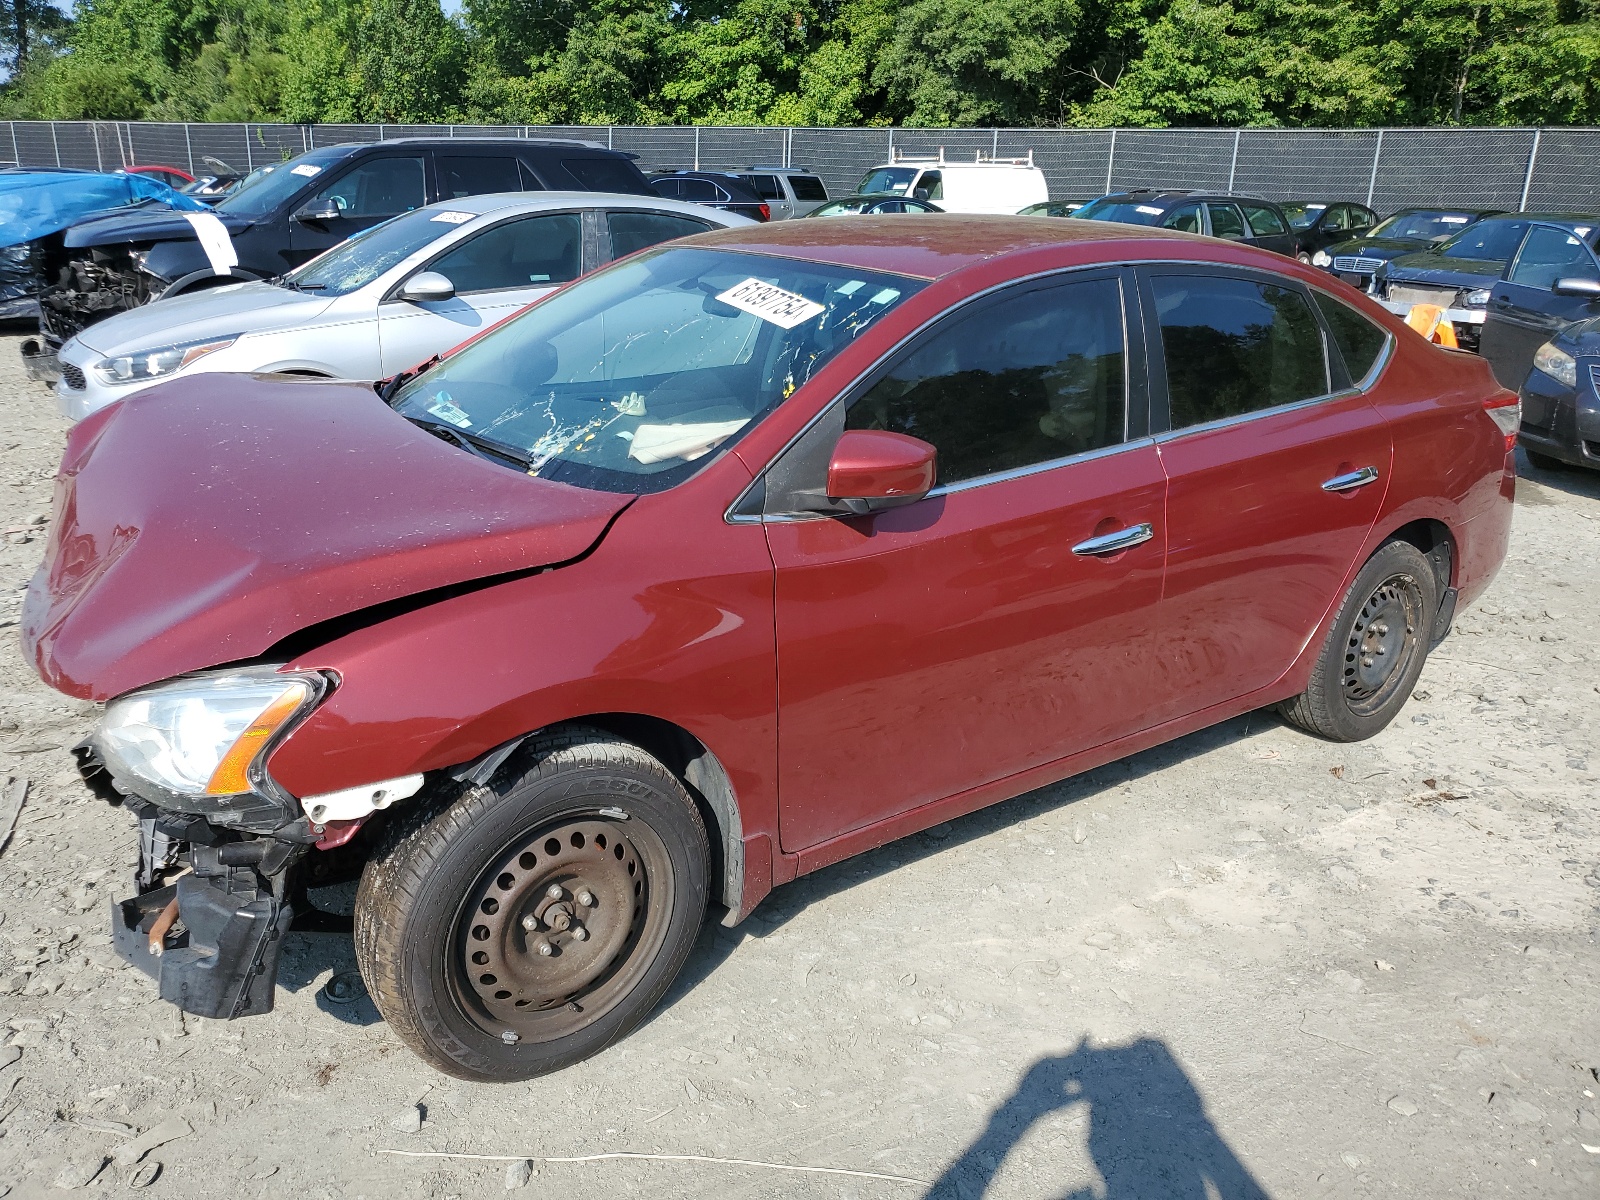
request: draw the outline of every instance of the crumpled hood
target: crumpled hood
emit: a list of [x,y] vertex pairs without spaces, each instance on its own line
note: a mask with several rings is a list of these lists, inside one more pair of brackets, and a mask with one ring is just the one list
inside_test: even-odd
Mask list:
[[1423,252],[1405,255],[1388,263],[1388,277],[1391,281],[1461,287],[1482,287],[1501,276],[1505,267],[1504,261],[1480,260],[1447,257],[1433,252]]
[[46,683],[73,696],[99,701],[161,679],[258,655],[292,632],[372,605],[458,583],[570,560],[590,549],[632,497],[584,490],[543,480],[485,461],[416,427],[390,410],[367,385],[215,374],[174,381],[93,415],[73,428],[57,480],[52,525],[44,562],[28,588],[22,623],[23,646]]
[[[159,208],[133,208],[88,218],[72,225],[64,234],[65,246],[71,248],[195,239],[194,229],[183,213]],[[214,212],[214,216],[225,226],[230,236],[236,236],[253,223],[250,219],[225,212]],[[212,211],[199,205],[197,211]]]
[[263,282],[247,282],[206,289],[141,305],[115,314],[79,332],[75,340],[90,349],[113,356],[175,344],[249,333],[257,333],[310,322],[330,306],[332,299]]

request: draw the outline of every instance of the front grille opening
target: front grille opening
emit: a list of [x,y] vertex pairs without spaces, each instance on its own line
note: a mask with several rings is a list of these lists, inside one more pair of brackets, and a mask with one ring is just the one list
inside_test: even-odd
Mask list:
[[60,382],[65,389],[75,391],[83,391],[86,386],[86,378],[82,369],[73,364],[62,362],[60,366]]

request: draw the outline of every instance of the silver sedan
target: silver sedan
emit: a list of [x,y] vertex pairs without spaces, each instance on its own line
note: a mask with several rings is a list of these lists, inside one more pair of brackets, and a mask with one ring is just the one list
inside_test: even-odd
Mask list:
[[558,286],[612,260],[656,243],[716,228],[752,224],[744,217],[666,199],[581,192],[527,192],[484,195],[448,200],[401,215],[356,236],[276,280],[229,285],[162,300],[118,314],[92,326],[62,346],[57,397],[61,412],[73,421],[172,377],[201,372],[273,373],[348,379],[382,379],[458,344]]

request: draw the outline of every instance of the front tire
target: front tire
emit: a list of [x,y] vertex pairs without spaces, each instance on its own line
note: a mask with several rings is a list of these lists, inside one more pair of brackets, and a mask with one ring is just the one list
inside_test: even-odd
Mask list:
[[630,1031],[657,1005],[689,956],[707,907],[709,856],[706,831],[693,801],[671,772],[639,748],[596,730],[575,728],[538,738],[521,748],[488,786],[473,786],[421,806],[394,824],[365,870],[356,900],[355,943],[358,964],[379,1012],[411,1050],[445,1073],[482,1082],[522,1080],[558,1070],[595,1054]]
[[1379,548],[1358,574],[1337,612],[1305,692],[1278,707],[1289,722],[1331,741],[1350,742],[1368,739],[1386,727],[1403,707],[1424,667],[1438,603],[1438,583],[1426,555],[1409,543],[1392,540]]

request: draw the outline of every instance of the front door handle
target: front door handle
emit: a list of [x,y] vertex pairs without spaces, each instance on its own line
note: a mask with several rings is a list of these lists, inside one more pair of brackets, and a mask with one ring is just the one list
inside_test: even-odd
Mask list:
[[1322,483],[1321,488],[1326,492],[1343,492],[1359,488],[1377,481],[1379,477],[1378,469],[1374,466],[1367,466],[1354,471],[1336,476]]
[[1119,531],[1090,538],[1073,546],[1072,551],[1076,556],[1096,556],[1113,554],[1153,539],[1153,526],[1149,523],[1142,523]]

